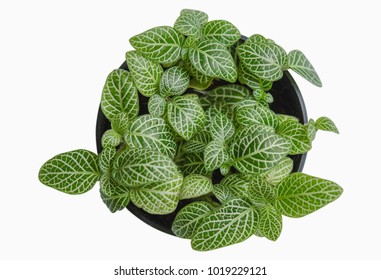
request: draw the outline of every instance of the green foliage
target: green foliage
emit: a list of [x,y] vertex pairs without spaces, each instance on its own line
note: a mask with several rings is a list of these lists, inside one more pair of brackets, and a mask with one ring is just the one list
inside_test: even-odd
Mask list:
[[[301,173],[292,173],[294,161],[288,156],[309,152],[318,130],[340,133],[333,121],[325,116],[304,124],[297,117],[273,111],[271,103],[280,106],[288,100],[274,100],[278,92],[271,87],[283,77],[284,71],[290,69],[318,87],[323,85],[313,66],[302,52],[295,50],[288,53],[272,40],[255,33],[244,42],[237,27],[225,20],[209,20],[207,13],[184,8],[172,26],[155,27],[132,37],[130,43],[134,49],[127,52],[125,56],[128,70],[114,69],[106,79],[101,98],[101,110],[112,126],[101,137],[102,150],[98,155],[86,150],[77,150],[57,155],[42,165],[39,174],[40,181],[50,187],[69,194],[80,194],[89,190],[100,180],[100,198],[111,212],[122,210],[130,203],[150,214],[159,215],[172,214],[165,217],[176,237],[191,239],[192,248],[202,251],[211,250],[241,242],[254,235],[276,241],[282,230],[282,215],[290,217],[302,217],[315,211],[338,198],[343,189],[334,182]],[[287,112],[289,105],[279,111]]]

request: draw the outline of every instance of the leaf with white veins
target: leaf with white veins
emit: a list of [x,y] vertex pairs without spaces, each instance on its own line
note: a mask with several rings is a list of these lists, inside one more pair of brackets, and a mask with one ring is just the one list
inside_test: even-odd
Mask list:
[[192,174],[185,177],[184,178],[182,187],[180,193],[180,199],[186,199],[199,197],[208,193],[212,192],[213,187],[212,183],[210,179],[204,176],[197,174]]
[[282,215],[270,204],[265,205],[267,206],[262,207],[259,211],[259,216],[258,229],[263,236],[270,240],[275,241],[278,239],[282,230]]
[[290,155],[301,154],[307,152],[311,149],[311,141],[308,135],[307,129],[303,125],[298,122],[292,121],[291,119],[280,124],[276,131],[280,135],[289,141],[291,145]]
[[231,23],[225,20],[213,20],[203,25],[202,30],[202,32],[203,38],[208,39],[212,39],[226,46],[230,46],[237,42],[241,37],[241,35],[238,29]]
[[204,151],[204,161],[206,170],[211,171],[212,171],[222,166],[229,159],[229,155],[224,143],[218,140],[214,140],[207,144],[207,145]]
[[317,119],[315,123],[315,127],[319,130],[327,131],[332,132],[339,134],[339,131],[335,124],[332,120],[327,117],[321,117]]
[[300,51],[298,50],[292,50],[288,55],[288,65],[290,69],[291,69],[310,82],[316,86],[321,87],[322,83],[317,73],[312,65],[305,55]]

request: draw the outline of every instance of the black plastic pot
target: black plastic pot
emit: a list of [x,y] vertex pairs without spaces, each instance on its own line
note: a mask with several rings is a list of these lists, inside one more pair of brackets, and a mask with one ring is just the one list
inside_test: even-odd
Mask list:
[[[289,72],[285,71],[282,79],[273,83],[273,87],[270,92],[274,96],[274,101],[270,106],[273,111],[277,113],[285,114],[297,117],[302,123],[306,123],[308,119],[305,105],[301,94],[297,85]],[[172,223],[178,211],[193,200],[181,200],[178,205],[177,209],[173,213],[166,215],[153,215],[146,212],[140,208],[136,207],[133,203],[129,203],[127,209],[142,221],[155,228],[163,232],[174,235],[171,229]],[[96,126],[96,140],[98,153],[102,152],[101,137],[105,131],[111,128],[110,122],[108,120],[99,107]],[[306,154],[301,155],[290,156],[294,162],[293,172],[302,171],[306,158]],[[139,94],[140,108],[140,115],[148,113],[147,104],[149,99]],[[213,182],[219,181],[222,177],[219,173],[215,173],[213,176]],[[121,65],[120,69],[128,70],[126,62]],[[221,85],[220,83],[215,86]]]

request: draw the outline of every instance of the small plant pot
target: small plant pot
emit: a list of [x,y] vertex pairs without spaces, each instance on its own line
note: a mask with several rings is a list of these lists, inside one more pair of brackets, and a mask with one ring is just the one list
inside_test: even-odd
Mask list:
[[[282,79],[273,83],[273,87],[270,91],[274,98],[274,102],[270,106],[273,111],[277,113],[290,115],[298,118],[303,123],[308,122],[306,108],[302,96],[297,85],[289,72],[285,71]],[[180,200],[177,208],[173,213],[165,215],[156,215],[150,214],[130,203],[127,207],[128,210],[145,223],[163,232],[174,235],[171,229],[172,223],[178,211],[188,204],[197,199],[193,199],[189,200]],[[101,140],[103,133],[112,127],[110,123],[103,113],[100,107],[99,108],[96,125],[96,141],[98,154],[102,151]],[[293,172],[302,171],[306,158],[306,154],[300,154],[302,155],[290,156],[294,162]],[[145,97],[139,94],[140,110],[140,115],[148,114],[148,107],[147,109],[148,98]],[[214,183],[219,182],[222,178],[221,174],[214,172],[212,180]],[[128,70],[126,62],[121,65],[120,69]],[[215,86],[221,85],[221,83],[216,83]]]

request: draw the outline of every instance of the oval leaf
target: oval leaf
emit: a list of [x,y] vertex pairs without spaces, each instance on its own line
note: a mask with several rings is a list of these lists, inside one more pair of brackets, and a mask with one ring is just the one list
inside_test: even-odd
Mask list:
[[278,119],[276,115],[273,111],[259,103],[255,103],[251,106],[246,106],[243,102],[236,107],[236,116],[235,116],[237,123],[243,126],[249,126],[255,124],[266,125],[275,128],[278,126]]
[[230,85],[226,85],[220,86],[208,92],[207,93],[207,97],[213,102],[223,102],[233,108],[240,102],[246,99],[251,94],[250,90],[246,87],[238,84],[228,84]]
[[99,166],[100,170],[104,173],[108,173],[110,169],[112,162],[114,159],[116,155],[116,149],[113,147],[105,147],[107,148],[103,148],[103,149],[99,155]]
[[220,141],[216,140],[209,142],[205,149],[204,154],[204,159],[205,169],[209,171],[212,171],[222,166],[229,158],[228,152],[224,145],[224,143]]
[[267,204],[266,206],[261,208],[259,212],[259,216],[258,229],[261,234],[268,239],[274,241],[276,241],[280,235],[280,234],[282,230],[282,215],[278,212],[276,210],[271,204]]
[[130,192],[128,187],[118,185],[110,178],[109,174],[103,174],[100,179],[100,192],[102,200],[112,213],[117,211],[122,210],[127,206],[130,200]]
[[298,122],[293,121],[289,120],[282,123],[277,129],[277,133],[287,139],[291,143],[291,148],[289,154],[293,155],[305,153],[309,151],[312,147],[310,138],[309,138],[307,129],[303,125]]
[[276,196],[274,187],[272,186],[260,176],[253,176],[251,180],[251,182],[248,189],[248,196],[249,198],[254,204],[265,205],[268,203],[273,203],[275,200]]
[[196,100],[193,95],[185,95],[183,96],[177,96],[172,99],[168,104],[167,112],[168,122],[172,127],[180,136],[186,140],[190,139],[198,132],[202,130],[205,124],[205,114],[197,98]]
[[112,177],[119,185],[126,186],[137,187],[155,182],[160,182],[172,179],[178,175],[179,171],[175,163],[168,157],[157,151],[138,148],[139,149],[127,149],[118,154],[113,162],[112,169]]
[[291,173],[293,168],[293,162],[294,161],[287,157],[283,159],[279,162],[279,163],[267,171],[262,175],[265,180],[272,185],[276,185],[279,183]]
[[238,29],[231,23],[225,20],[213,20],[203,25],[202,30],[202,34],[204,38],[208,39],[212,39],[226,46],[230,46],[237,42],[241,37],[241,35]]
[[194,234],[196,230],[202,223],[205,217],[209,215],[213,209],[213,206],[207,202],[200,201],[196,202],[193,202],[187,205],[178,212],[173,222],[172,226],[172,230],[175,235],[181,238],[191,239]]
[[112,71],[108,76],[102,92],[101,105],[102,112],[111,122],[115,116],[120,113],[123,112],[127,114],[129,119],[138,116],[139,106],[138,93],[136,88],[134,85],[132,76],[130,72],[121,69],[117,69]]
[[333,132],[339,134],[339,131],[335,124],[332,120],[327,117],[321,117],[316,120],[315,127],[319,130],[328,131]]
[[98,161],[98,156],[90,151],[80,149],[64,153],[57,155],[46,162],[44,164],[40,169],[39,174],[39,180],[44,184],[55,189],[68,194],[81,194],[90,190],[98,180],[100,176]]
[[183,183],[180,194],[180,199],[186,199],[199,197],[208,193],[212,192],[213,188],[213,187],[212,183],[210,179],[204,176],[196,174],[192,174],[185,177]]
[[179,199],[179,194],[183,180],[182,175],[177,175],[170,179],[160,182],[155,182],[142,186],[138,188],[131,188],[130,193],[131,201],[138,207],[151,214],[158,214],[160,215],[172,213],[176,209]]
[[225,115],[220,113],[217,113],[213,118],[211,123],[209,127],[211,136],[214,140],[218,140],[223,142],[229,139],[233,136],[234,132],[234,125],[232,121]]
[[130,124],[124,137],[126,143],[128,147],[135,148],[139,148],[155,150],[160,152],[168,157],[173,158],[175,154],[176,150],[176,144],[175,139],[171,131],[169,126],[166,124],[165,120],[159,117],[155,117],[150,115],[142,115],[132,122]]
[[175,30],[186,36],[200,36],[201,32],[201,26],[207,22],[208,20],[208,15],[205,13],[200,11],[187,9],[183,9],[185,10],[182,10],[180,15],[177,19],[174,25]]
[[241,62],[246,68],[250,72],[262,79],[270,81],[275,81],[281,79],[283,75],[283,69],[287,62],[287,55],[285,51],[279,46],[273,43],[264,42],[260,43],[244,44],[238,47],[238,54]]
[[292,173],[279,184],[276,187],[277,198],[275,205],[276,209],[282,214],[294,218],[302,217],[311,213],[323,207],[329,203],[337,199],[343,192],[342,188],[337,184],[331,181],[315,177],[301,173]]
[[126,53],[126,59],[129,70],[130,70],[135,84],[141,94],[147,97],[153,96],[155,94],[159,93],[159,85],[161,77],[163,73],[163,69],[161,65],[148,59],[144,57],[140,54],[135,51],[130,51]]
[[166,106],[166,99],[161,96],[157,94],[156,94],[152,96],[151,96],[148,101],[148,112],[152,115],[158,117],[160,117],[164,115],[165,114]]
[[109,129],[103,134],[101,140],[101,144],[103,148],[112,147],[116,147],[120,144],[122,139],[121,135],[112,129]]
[[129,120],[130,119],[127,113],[123,112],[119,113],[112,119],[111,124],[112,129],[121,135],[124,135],[127,129]]
[[230,53],[227,48],[223,45],[213,40],[201,40],[195,47],[190,49],[188,54],[190,61],[195,68],[200,72],[205,75],[212,77],[217,78],[233,83],[237,80],[237,69],[234,61]]
[[190,140],[186,141],[183,146],[183,150],[188,153],[197,153],[202,152],[204,151],[207,144],[211,141],[212,141],[212,138],[209,132],[205,131],[201,131],[193,136]]
[[188,72],[185,69],[178,66],[174,66],[164,71],[163,75],[160,82],[160,95],[164,97],[169,96],[177,95],[181,95],[185,92],[189,85],[190,79]]
[[204,161],[203,153],[191,153],[185,155],[185,159],[183,165],[182,163],[181,169],[184,175],[184,176],[192,174],[198,174],[209,177],[210,173],[210,171],[206,170],[205,166]]
[[248,197],[248,192],[249,182],[243,179],[241,174],[232,174],[227,176],[219,183],[221,184],[215,185],[213,187],[213,193],[219,201],[223,204],[234,198],[244,197]]
[[184,36],[179,33],[171,27],[167,26],[161,26],[159,27],[155,27],[144,32],[140,34],[133,36],[130,40],[130,44],[138,51],[146,57],[151,60],[163,64],[170,64],[175,62],[180,59],[181,53],[181,47],[185,39]]
[[258,218],[257,210],[253,208],[248,200],[240,198],[236,198],[231,200],[214,212],[206,217],[204,219],[201,225],[197,229],[191,241],[192,248],[199,251],[206,251],[215,249],[238,243],[243,241],[250,237],[254,233]]
[[292,50],[288,55],[288,65],[290,69],[291,69],[310,82],[315,85],[321,88],[322,84],[322,83],[317,73],[312,65],[305,55],[300,51],[298,50]]

